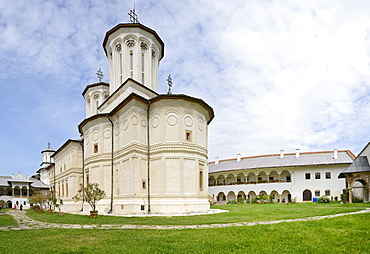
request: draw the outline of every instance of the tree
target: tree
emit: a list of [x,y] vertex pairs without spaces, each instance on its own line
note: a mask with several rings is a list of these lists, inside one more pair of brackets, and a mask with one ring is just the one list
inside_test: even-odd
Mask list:
[[97,202],[106,197],[106,195],[105,191],[100,189],[98,183],[93,183],[89,184],[85,187],[81,184],[77,194],[72,198],[75,202],[80,200],[84,200],[89,203],[93,211],[96,211],[96,206]]
[[47,205],[49,208],[49,210],[52,210],[53,205],[55,210],[55,206],[57,202],[56,196],[56,192],[53,190],[48,190],[48,191],[44,193]]
[[43,210],[44,205],[47,200],[47,197],[45,193],[40,191],[35,191],[33,194],[33,196],[28,198],[29,202],[29,203],[34,204],[39,204],[41,210],[42,208]]

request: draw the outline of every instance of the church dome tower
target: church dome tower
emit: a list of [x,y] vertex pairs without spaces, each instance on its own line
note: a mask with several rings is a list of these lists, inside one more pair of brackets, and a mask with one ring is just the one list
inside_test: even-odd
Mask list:
[[119,24],[107,32],[104,39],[103,47],[109,60],[109,71],[110,83],[109,92],[111,96],[128,78],[132,79],[156,92],[158,89],[158,69],[159,61],[163,58],[164,52],[164,43],[155,31],[139,23],[130,23],[128,24]]

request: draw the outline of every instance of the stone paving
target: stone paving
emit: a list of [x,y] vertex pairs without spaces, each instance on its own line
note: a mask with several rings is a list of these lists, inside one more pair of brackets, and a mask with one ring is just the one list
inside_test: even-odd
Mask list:
[[80,229],[148,229],[158,229],[162,230],[171,229],[193,229],[216,228],[236,227],[274,224],[288,222],[306,221],[319,220],[330,218],[338,217],[348,215],[368,213],[370,212],[370,208],[354,212],[335,214],[336,215],[317,216],[313,217],[271,221],[249,222],[228,223],[218,224],[190,225],[133,225],[129,224],[119,225],[85,225],[69,224],[49,223],[37,221],[30,218],[26,215],[25,211],[13,210],[6,212],[6,214],[11,214],[18,223],[17,227],[8,226],[10,227],[0,227],[0,230],[4,231],[15,230],[41,229],[46,228]]

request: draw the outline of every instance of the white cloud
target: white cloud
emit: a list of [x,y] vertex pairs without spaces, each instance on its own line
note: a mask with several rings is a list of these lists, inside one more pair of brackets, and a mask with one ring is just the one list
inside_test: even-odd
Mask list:
[[[203,99],[214,108],[216,116],[210,125],[209,145],[210,159],[217,155],[223,158],[233,157],[240,152],[243,156],[278,152],[281,147],[289,152],[299,147],[303,151],[339,149],[351,149],[356,153],[368,142],[369,116],[370,31],[369,18],[370,4],[366,1],[211,1],[136,1],[136,10],[142,23],[156,31],[165,43],[165,56],[159,67],[159,92],[166,93],[166,77],[170,72],[174,80],[173,92],[186,94]],[[127,12],[134,7],[134,2],[106,1],[28,1],[23,0],[11,4],[1,1],[0,32],[1,41],[0,84],[4,92],[0,96],[4,110],[0,116],[8,124],[0,128],[0,137],[4,140],[0,146],[0,156],[5,156],[17,149],[8,144],[24,145],[22,157],[28,158],[30,163],[23,162],[18,168],[34,172],[40,162],[39,152],[51,141],[55,149],[69,138],[78,138],[77,125],[84,115],[84,103],[81,94],[85,86],[96,81],[95,71],[101,66],[108,82],[108,64],[101,45],[106,31],[120,22],[128,22]],[[18,167],[8,162],[0,170],[0,175],[10,169],[13,174]],[[27,125],[31,132],[26,131],[21,125]]]

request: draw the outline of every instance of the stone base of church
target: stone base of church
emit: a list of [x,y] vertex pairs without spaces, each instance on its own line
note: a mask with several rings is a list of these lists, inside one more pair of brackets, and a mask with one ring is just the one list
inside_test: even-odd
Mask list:
[[[182,197],[166,198],[157,198],[153,197],[150,201],[150,214],[166,215],[177,214],[182,214],[207,213],[210,209],[210,205],[207,198],[186,198]],[[148,207],[149,207],[147,198],[121,198],[113,200],[113,212],[110,214],[110,199],[105,199],[98,202],[97,209],[100,215],[112,214],[113,215],[141,215],[148,214]],[[66,203],[63,207],[63,211],[66,212],[85,214],[89,214],[91,208],[86,202],[83,206],[83,210],[81,213],[82,203]]]

